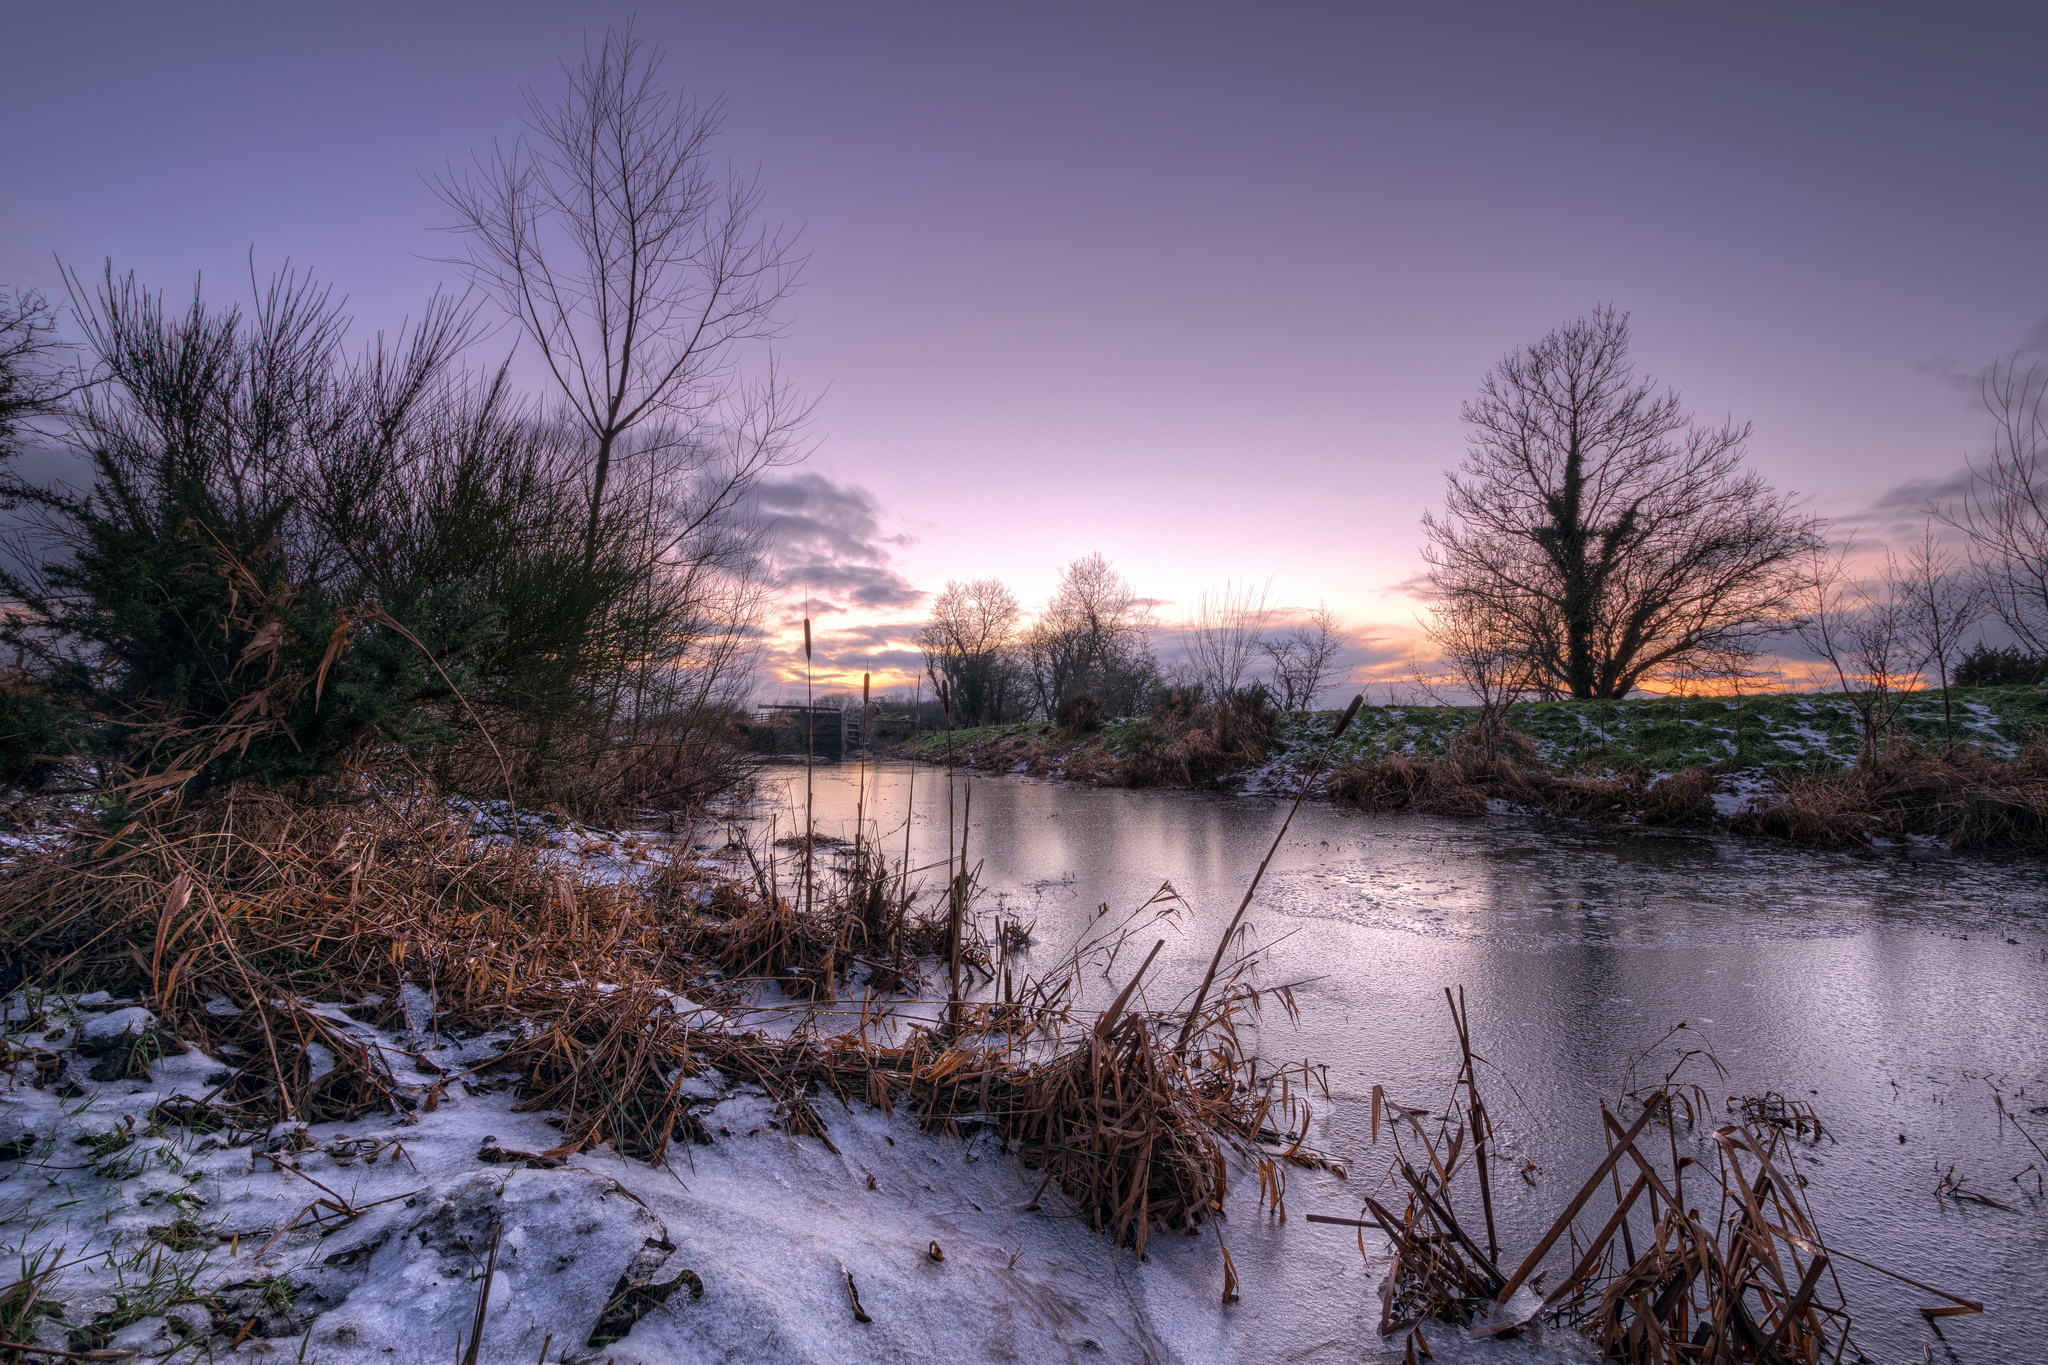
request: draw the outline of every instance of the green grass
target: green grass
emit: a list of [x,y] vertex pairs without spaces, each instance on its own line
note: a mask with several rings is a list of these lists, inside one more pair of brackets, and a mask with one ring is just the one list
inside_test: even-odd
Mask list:
[[[1530,739],[1542,759],[1557,771],[1598,776],[1631,771],[1670,772],[1686,767],[1835,770],[1854,762],[1859,745],[1855,706],[1841,694],[1801,693],[1749,697],[1519,703],[1510,710],[1509,724]],[[1332,756],[1340,761],[1403,754],[1431,758],[1448,753],[1452,740],[1472,722],[1473,710],[1461,706],[1365,707]],[[1952,698],[1958,739],[1999,758],[2015,757],[2033,737],[2048,735],[2048,689],[2032,687],[1954,689]],[[1942,701],[1938,692],[1921,692],[1906,701],[1900,727],[1916,742],[1933,747],[1943,741]],[[1287,717],[1290,737],[1318,750],[1335,713]]]
[[[1841,694],[1795,693],[1748,697],[1518,703],[1510,712],[1510,725],[1531,740],[1541,758],[1556,771],[1592,775],[1675,771],[1685,767],[1835,770],[1854,762],[1859,742],[1855,708]],[[1448,754],[1452,741],[1473,722],[1472,707],[1424,706],[1367,706],[1329,757],[1339,762],[1400,754],[1426,758]],[[2048,687],[1955,688],[1952,697],[1958,738],[1998,758],[2014,758],[2032,738],[2048,737]],[[1938,691],[1917,692],[1905,704],[1901,728],[1918,743],[1937,747],[1943,740],[1942,701]],[[1321,751],[1337,712],[1283,716],[1282,732],[1291,757]],[[1158,722],[1138,718],[1113,721],[1075,743],[1120,752],[1149,736]],[[950,741],[960,751],[1019,734],[1052,735],[1054,727],[1041,721],[955,730]],[[941,732],[917,736],[907,746],[922,757],[939,758],[949,739]]]

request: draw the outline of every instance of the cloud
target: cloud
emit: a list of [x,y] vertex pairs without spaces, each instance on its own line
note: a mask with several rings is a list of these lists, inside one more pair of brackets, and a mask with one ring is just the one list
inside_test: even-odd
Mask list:
[[1430,579],[1429,571],[1425,570],[1413,574],[1385,588],[1386,592],[1405,596],[1419,602],[1427,602],[1435,599],[1436,593]]
[[1906,480],[1885,491],[1860,515],[1871,518],[1914,517],[1922,515],[1930,505],[1941,506],[1963,496],[1970,488],[1971,472],[1965,467],[1937,477]]
[[2020,348],[2021,353],[2031,353],[2048,352],[2048,316],[2044,316],[2034,327],[2029,334],[2027,341]]
[[805,590],[812,616],[841,612],[901,609],[915,606],[928,595],[911,584],[893,565],[893,548],[910,543],[909,536],[884,534],[880,504],[871,492],[855,485],[840,484],[815,471],[764,480],[754,494],[753,510],[767,531],[766,565],[780,586]]
[[2029,331],[2026,337],[2010,352],[1989,363],[1967,366],[1946,353],[1937,353],[1915,363],[1915,370],[1947,386],[1959,395],[1974,396],[1982,393],[1986,382],[2000,365],[2025,357],[2033,357],[2048,353],[2048,316],[2044,316]]
[[793,611],[778,623],[762,659],[761,685],[778,695],[800,695],[807,673],[818,693],[858,690],[862,673],[873,673],[876,688],[905,687],[923,671],[925,660],[915,641],[920,621],[901,619],[864,623],[849,619],[836,619],[821,623],[814,617],[814,658],[807,663],[801,651],[800,611]]
[[1929,509],[1954,506],[1969,490],[1972,476],[1966,465],[1943,474],[1905,480],[1885,490],[1863,508],[1837,519],[1836,534],[1847,533],[1868,549],[1873,545],[1916,541],[1930,529],[1937,541],[1954,542],[1957,532],[1936,518],[1929,518]]

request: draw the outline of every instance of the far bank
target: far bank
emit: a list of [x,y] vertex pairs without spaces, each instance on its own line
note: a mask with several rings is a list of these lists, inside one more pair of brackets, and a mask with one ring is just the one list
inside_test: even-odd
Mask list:
[[1838,693],[1521,703],[1486,725],[1477,707],[1366,706],[1340,741],[1328,739],[1338,713],[1202,707],[1080,725],[1025,722],[916,734],[889,747],[913,759],[1107,786],[1289,792],[1307,774],[1314,794],[1373,810],[1416,809],[1440,814],[1535,813],[1622,826],[1699,826],[1817,845],[1935,841],[1954,848],[2048,852],[2048,687],[2026,685],[1951,689],[1945,722],[1942,695],[1932,689],[1905,697],[1873,752],[1867,752],[1857,699]]

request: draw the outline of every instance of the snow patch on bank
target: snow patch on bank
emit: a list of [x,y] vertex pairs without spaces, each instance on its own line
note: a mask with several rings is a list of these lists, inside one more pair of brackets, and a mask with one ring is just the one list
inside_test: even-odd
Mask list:
[[[153,1064],[149,1081],[99,1081],[50,1034],[132,1033],[143,1010],[92,1011],[45,1003],[29,1035],[27,1001],[10,1000],[12,1059],[0,1082],[0,1251],[61,1265],[42,1292],[60,1314],[38,1318],[33,1344],[55,1350],[123,1348],[148,1359],[211,1350],[216,1357],[319,1360],[327,1365],[445,1365],[469,1331],[499,1228],[480,1359],[572,1362],[939,1360],[1203,1361],[1265,1358],[1256,1341],[1292,1342],[1317,1323],[1219,1303],[1221,1267],[1212,1238],[1155,1240],[1146,1262],[1118,1252],[983,1131],[963,1139],[930,1136],[902,1115],[820,1103],[832,1144],[786,1134],[776,1105],[756,1087],[700,1077],[687,1087],[711,1145],[679,1144],[660,1168],[594,1150],[552,1167],[536,1156],[561,1140],[543,1113],[517,1113],[508,1079],[482,1071],[452,1084],[434,1110],[255,1133],[179,1128],[170,1115],[220,1082],[224,1064],[194,1049]],[[626,1289],[666,1293],[615,1343],[589,1346],[601,1312]],[[1347,1334],[1363,1337],[1376,1309],[1365,1266],[1337,1288]],[[1298,1176],[1296,1198],[1349,1213],[1352,1197],[1334,1178]],[[1274,1234],[1247,1193],[1221,1227],[1227,1239]],[[352,1022],[356,1035],[398,1054],[406,1040]],[[473,1041],[444,1043],[445,1055],[476,1049]]]

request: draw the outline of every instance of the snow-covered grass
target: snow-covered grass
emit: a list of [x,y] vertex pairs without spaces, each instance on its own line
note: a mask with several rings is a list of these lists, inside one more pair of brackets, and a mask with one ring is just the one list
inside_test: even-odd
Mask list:
[[[1670,773],[1689,767],[1723,770],[1832,770],[1854,763],[1860,739],[1856,711],[1849,698],[1834,693],[1788,693],[1739,698],[1642,698],[1620,701],[1528,702],[1510,707],[1508,724],[1531,741],[1539,758],[1557,772],[1600,778],[1629,773]],[[1255,771],[1243,780],[1265,786],[1314,755],[1336,764],[1399,756],[1427,759],[1446,756],[1476,716],[1472,707],[1431,705],[1364,706],[1341,742],[1327,743],[1336,712],[1291,713],[1281,716],[1279,768]],[[2013,759],[2031,740],[2048,734],[2048,689],[2036,687],[1956,688],[1951,695],[1956,736],[1996,759]],[[1901,730],[1925,746],[1940,746],[1945,735],[1941,695],[1927,690],[1913,694],[1902,706]],[[1096,751],[1111,757],[1151,735],[1155,723],[1138,718],[1112,721],[1069,744],[1076,756]],[[1031,722],[963,729],[949,739],[954,751],[969,755],[1021,736],[1048,742],[1053,726]],[[912,751],[929,760],[943,755],[949,741],[945,734],[925,734],[910,742]]]
[[[129,846],[81,841],[69,860],[33,855],[4,878],[11,963],[140,998],[21,985],[6,999],[0,1068],[0,1259],[0,1347],[169,1359],[458,1360],[482,1313],[476,1360],[1243,1359],[1244,1323],[1225,1311],[1215,1209],[1261,1199],[1221,1179],[1297,1109],[1263,1102],[1299,1065],[1229,1085],[1239,1000],[1221,981],[1184,1061],[1135,1002],[1119,1023],[1090,1014],[1065,1038],[1066,991],[1026,981],[1016,1004],[970,1006],[959,1030],[942,1030],[898,962],[889,998],[847,958],[838,996],[785,964],[756,971],[756,929],[783,946],[847,934],[784,896],[753,903],[755,859],[682,841],[522,821],[409,796],[401,807],[297,806],[274,794],[133,829]],[[1097,920],[1063,971],[1113,958],[1127,921]],[[1303,1185],[1342,1185],[1342,1176],[1296,1145]],[[719,955],[734,925],[745,939],[735,967]],[[841,909],[876,914],[872,899],[852,894]]]
[[[1834,769],[1854,762],[1859,738],[1857,714],[1849,698],[1834,693],[1795,693],[1736,698],[1645,698],[1611,702],[1577,701],[1520,703],[1509,710],[1509,724],[1534,744],[1538,757],[1557,771],[1599,777],[1629,772],[1674,772],[1687,767],[1715,769]],[[1442,757],[1473,720],[1471,708],[1434,706],[1367,707],[1338,746],[1325,745],[1333,712],[1284,717],[1289,748],[1328,749],[1333,761],[1357,761],[1396,754]],[[2029,687],[1956,689],[1952,695],[1958,739],[1980,746],[1990,758],[2011,759],[2031,740],[2048,733],[2048,689]],[[1939,746],[1944,738],[1942,699],[1938,691],[1912,693],[1901,711],[1902,733],[1925,746]]]
[[[251,1133],[177,1124],[225,1065],[195,1050],[156,1062],[147,1081],[95,1081],[71,1043],[113,1013],[50,1000],[31,1012],[12,1000],[13,1061],[0,1085],[0,1249],[38,1282],[39,1311],[19,1331],[47,1350],[130,1350],[152,1359],[232,1358],[400,1363],[456,1361],[476,1313],[494,1229],[499,1229],[481,1361],[914,1360],[1212,1359],[1229,1334],[1213,1252],[1136,1261],[1064,1213],[1055,1190],[1032,1209],[1035,1182],[988,1138],[935,1138],[904,1117],[853,1105],[831,1113],[829,1142],[787,1135],[779,1108],[757,1087],[699,1083],[698,1117],[713,1140],[651,1166],[600,1148],[557,1163],[505,1154],[541,1152],[561,1139],[542,1113],[517,1113],[507,1083],[485,1071],[451,1085],[433,1110]],[[615,1342],[590,1344],[606,1306],[622,1296],[645,1311]],[[475,1042],[424,1048],[425,1058],[455,1070],[478,1052]],[[413,1040],[356,1024],[352,1031],[398,1054]]]

